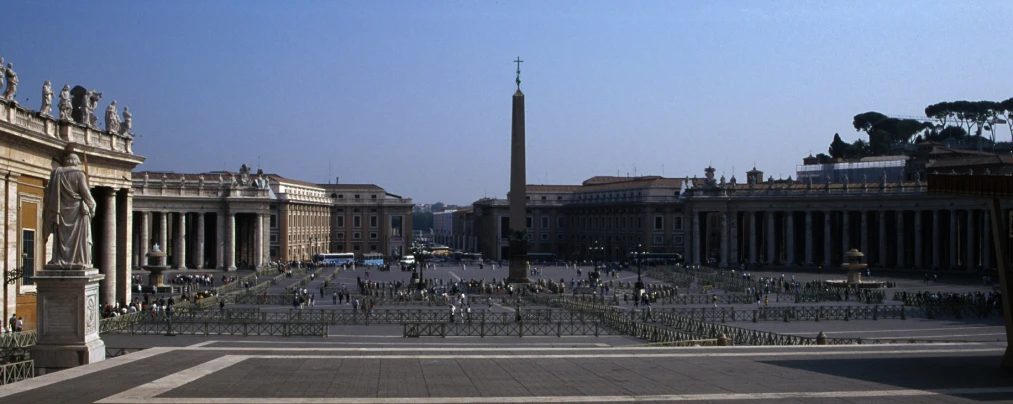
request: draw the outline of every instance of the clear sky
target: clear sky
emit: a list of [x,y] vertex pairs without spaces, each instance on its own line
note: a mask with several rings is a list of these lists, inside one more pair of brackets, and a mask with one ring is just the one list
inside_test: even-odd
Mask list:
[[709,163],[721,174],[740,178],[754,165],[775,177],[792,175],[803,156],[826,151],[836,131],[848,142],[861,137],[850,125],[854,114],[874,110],[890,115],[922,116],[924,107],[943,100],[1002,100],[1013,96],[1013,9],[1008,1],[545,1],[215,1],[8,2],[4,5],[0,52],[19,74],[18,102],[37,109],[43,81],[50,79],[56,92],[66,83],[103,91],[100,113],[112,99],[131,108],[137,137],[134,152],[148,159],[139,169],[193,172],[237,168],[243,163],[295,179],[323,183],[340,175],[341,183],[374,183],[417,202],[467,204],[484,196],[505,197],[508,187],[511,96],[514,92],[515,58],[520,55],[527,112],[528,184],[577,184],[593,175],[662,174],[672,177],[701,176]]

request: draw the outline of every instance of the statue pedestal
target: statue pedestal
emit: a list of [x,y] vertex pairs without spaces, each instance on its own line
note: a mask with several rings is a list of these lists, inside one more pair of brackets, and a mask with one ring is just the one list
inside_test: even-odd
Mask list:
[[105,359],[105,346],[99,335],[100,311],[98,305],[99,281],[106,277],[93,268],[73,270],[46,268],[37,273],[34,278],[37,288],[38,341],[31,353],[37,372],[40,374],[101,361]]

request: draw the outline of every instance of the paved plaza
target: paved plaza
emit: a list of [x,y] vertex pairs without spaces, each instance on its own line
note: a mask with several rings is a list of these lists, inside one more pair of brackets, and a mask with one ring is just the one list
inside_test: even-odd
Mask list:
[[[682,347],[658,346],[627,335],[404,338],[401,324],[330,324],[326,337],[270,337],[103,334],[106,347],[131,353],[94,364],[54,373],[0,387],[0,401],[24,403],[474,403],[613,402],[676,402],[866,403],[1013,402],[1013,375],[997,370],[1006,343],[1001,318],[972,318],[793,321],[734,321],[731,326],[813,337],[822,330],[830,337],[897,339],[899,343],[870,345]],[[883,279],[897,282],[897,290],[975,291],[989,289],[968,276],[925,285],[917,274],[899,273]],[[503,278],[507,271],[447,266],[424,272],[426,277],[446,281]],[[547,267],[533,279],[569,280],[578,276],[573,268]],[[332,282],[353,288],[358,278],[366,278],[365,269],[338,271]],[[408,280],[410,272],[370,270],[369,279],[380,282]],[[314,293],[335,269],[323,267],[304,287]],[[267,289],[268,294],[279,294],[309,275],[298,274]],[[349,305],[333,305],[328,295],[306,310],[350,310]],[[291,305],[239,305],[265,312],[289,312]],[[445,310],[424,305],[388,305],[377,309]],[[495,304],[490,308],[482,304],[475,311],[510,312],[516,308]],[[832,277],[802,272],[785,274],[801,280]],[[622,271],[616,281],[636,281],[636,271]],[[666,305],[655,305],[656,310],[677,307],[709,308],[713,305]],[[756,272],[752,275],[780,277],[780,271]],[[771,301],[772,306],[796,305],[787,299]],[[735,304],[736,310],[755,309],[755,304]]]

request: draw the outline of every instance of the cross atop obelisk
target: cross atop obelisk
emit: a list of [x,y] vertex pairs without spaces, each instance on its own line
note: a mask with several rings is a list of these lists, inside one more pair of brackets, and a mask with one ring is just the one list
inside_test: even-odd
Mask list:
[[520,68],[520,63],[522,63],[525,61],[521,60],[520,61],[519,55],[516,60],[513,62],[517,63],[517,68],[516,75],[517,73],[516,82],[518,92],[519,90],[520,84],[521,82],[520,75],[521,71]]

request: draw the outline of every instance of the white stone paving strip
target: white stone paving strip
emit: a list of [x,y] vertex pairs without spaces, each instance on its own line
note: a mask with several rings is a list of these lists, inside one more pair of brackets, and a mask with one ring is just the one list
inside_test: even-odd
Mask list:
[[456,281],[460,281],[461,279],[461,277],[457,275],[457,274],[452,271],[448,271],[448,272]]
[[176,348],[151,348],[121,356],[109,359],[96,363],[64,370],[2,386],[0,386],[0,398],[32,390],[93,373],[127,364],[140,360],[146,359],[157,355],[175,350]]
[[1003,326],[969,326],[967,327],[958,327],[936,328],[925,328],[905,329],[883,330],[879,329],[871,330],[858,330],[838,331],[824,332],[828,335],[835,334],[842,334],[863,333],[863,334],[872,333],[907,332],[943,331],[966,329],[989,329],[993,328],[997,330],[1003,329]]
[[206,341],[194,344],[187,346],[187,348],[197,348],[202,347],[213,344],[219,342],[215,340],[208,340],[210,341]]
[[[772,356],[783,355],[842,355],[875,354],[936,353],[1004,352],[1004,348],[998,347],[986,348],[960,348],[961,344],[905,344],[901,345],[863,345],[833,346],[838,348],[849,347],[866,348],[862,350],[853,350],[829,351],[821,346],[794,347],[792,351],[775,351],[760,349],[753,352],[730,352],[739,350],[728,347],[715,348],[706,352],[700,352],[700,347],[675,348],[662,346],[614,347],[603,349],[592,347],[419,347],[272,347],[220,347],[176,348],[180,350],[225,351],[281,351],[304,352],[322,351],[337,352],[446,352],[456,353],[469,352],[490,352],[511,351],[515,352],[534,351],[575,351],[577,356],[595,357],[601,355],[609,355],[609,352],[621,352],[616,355],[656,355],[668,357]],[[637,350],[650,352],[665,351],[665,353],[636,354]],[[913,347],[937,347],[940,349],[906,349]],[[988,346],[983,344],[965,344],[979,347]],[[878,349],[880,346],[893,349]]]
[[[186,384],[197,380],[247,359],[249,356],[233,355],[227,355],[204,363],[139,386],[102,400],[97,403],[114,402],[133,402],[150,403],[154,397]],[[188,403],[206,401],[200,400],[194,401],[190,399]]]
[[[969,354],[974,353],[1003,353],[1005,348],[983,348],[981,349],[960,349],[908,350],[886,351],[879,350],[859,351],[803,352],[745,352],[667,353],[632,353],[628,352],[614,353],[560,354],[525,354],[511,355],[507,354],[491,355],[487,354],[475,355],[463,355],[459,353],[440,355],[429,354],[413,355],[299,355],[295,354],[283,355],[250,355],[250,357],[276,359],[304,358],[309,359],[444,359],[452,360],[477,359],[590,359],[613,358],[625,359],[630,358],[699,358],[722,357],[766,357],[812,356],[823,357],[828,356],[902,354],[921,354],[932,353],[936,354],[955,353]],[[197,348],[189,350],[205,350],[218,352],[227,351],[247,352],[268,350],[273,351],[298,352],[315,351],[362,351],[362,348],[254,348]]]

